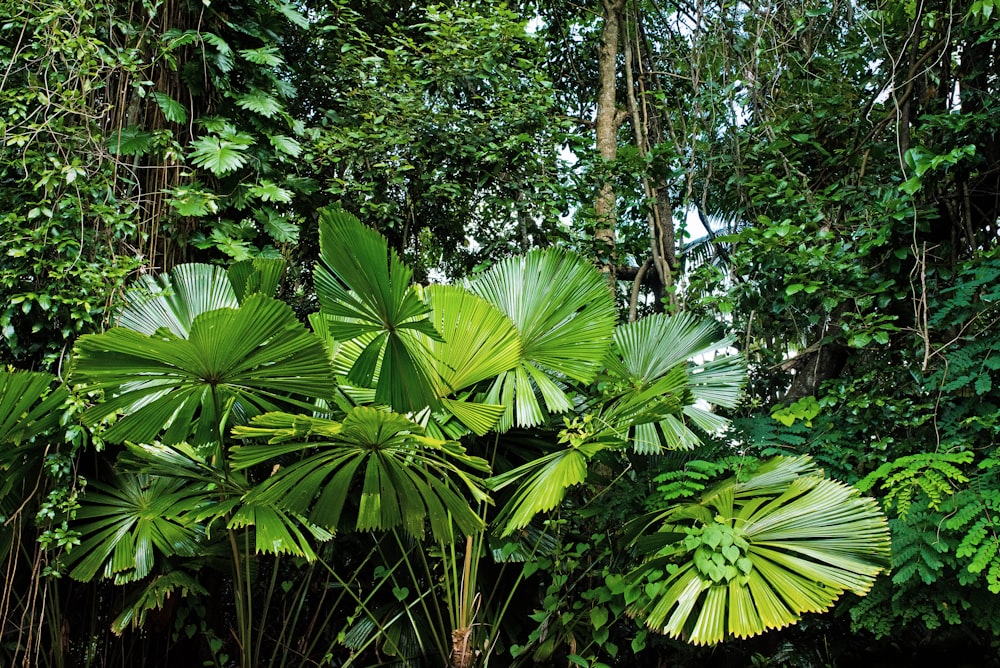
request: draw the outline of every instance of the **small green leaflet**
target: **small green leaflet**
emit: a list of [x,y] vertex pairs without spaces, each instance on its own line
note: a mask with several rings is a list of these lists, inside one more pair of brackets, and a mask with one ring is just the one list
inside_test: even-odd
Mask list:
[[118,155],[140,156],[148,153],[153,141],[153,134],[134,126],[129,126],[112,133],[106,140],[106,145],[113,154]]
[[151,96],[160,108],[163,113],[166,120],[171,122],[183,124],[187,122],[188,117],[186,109],[178,102],[164,93],[160,92],[152,92]]
[[240,141],[241,136],[237,135],[235,141],[221,137],[202,137],[192,142],[194,149],[191,155],[192,162],[197,166],[206,168],[217,176],[223,176],[238,169],[247,163],[249,156],[244,152],[251,144]]
[[278,100],[265,92],[256,89],[237,98],[236,101],[237,106],[259,114],[269,118],[282,111],[282,106]]

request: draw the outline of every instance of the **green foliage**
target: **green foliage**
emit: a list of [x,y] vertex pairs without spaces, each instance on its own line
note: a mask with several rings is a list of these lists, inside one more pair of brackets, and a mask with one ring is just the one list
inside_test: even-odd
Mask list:
[[970,450],[956,453],[922,453],[898,458],[884,464],[856,484],[861,491],[869,491],[877,482],[885,493],[883,502],[886,507],[894,508],[900,518],[905,519],[914,499],[914,495],[921,491],[926,495],[928,508],[935,510],[941,507],[947,497],[951,496],[959,485],[969,482],[969,477],[957,466],[970,463],[974,456]]
[[494,3],[473,2],[379,9],[342,0],[324,5],[314,25],[315,40],[302,40],[296,47],[304,65],[295,75],[303,110],[324,110],[315,135],[315,149],[307,153],[324,191],[388,237],[390,245],[403,254],[421,278],[437,267],[456,277],[467,274],[478,264],[544,245],[561,236],[559,218],[565,211],[557,148],[563,126],[543,69],[537,66],[542,44],[525,31],[526,18]]

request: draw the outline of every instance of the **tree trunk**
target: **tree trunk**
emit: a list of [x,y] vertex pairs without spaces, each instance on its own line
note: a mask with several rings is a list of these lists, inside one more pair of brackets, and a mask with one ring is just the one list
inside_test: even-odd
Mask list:
[[[626,114],[618,111],[616,103],[616,69],[621,21],[621,11],[625,0],[602,0],[603,12],[603,22],[598,62],[599,82],[595,124],[597,149],[608,167],[617,158],[617,131]],[[603,269],[609,273],[609,281],[614,286],[616,259],[616,198],[613,184],[609,175],[600,187],[595,203],[596,222],[594,235],[597,255]]]

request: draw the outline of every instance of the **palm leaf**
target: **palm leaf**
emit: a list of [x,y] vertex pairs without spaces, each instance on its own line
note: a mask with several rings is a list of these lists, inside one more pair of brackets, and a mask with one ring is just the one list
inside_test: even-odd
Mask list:
[[46,452],[44,435],[58,426],[68,394],[64,386],[52,387],[55,377],[45,373],[0,371],[0,518],[0,558],[4,557],[12,546],[15,524],[14,514],[26,506],[27,501],[37,488],[36,481]]
[[90,483],[76,518],[80,524],[74,528],[81,533],[81,543],[66,555],[67,565],[72,566],[70,577],[87,582],[99,575],[120,584],[141,579],[150,573],[157,553],[163,556],[192,556],[197,552],[201,529],[192,518],[193,513],[206,501],[203,488],[186,484],[183,480],[153,477],[140,474],[119,476],[114,486]]
[[[482,529],[482,520],[474,513],[463,494],[469,494],[477,501],[487,501],[480,479],[463,469],[489,470],[484,460],[466,455],[457,443],[425,437],[419,425],[398,414],[369,407],[355,407],[338,427],[332,421],[277,413],[259,416],[246,426],[233,429],[238,437],[272,436],[270,444],[239,446],[232,449],[233,468],[244,469],[293,452],[305,455],[300,461],[278,470],[246,497],[246,503],[272,505],[303,516],[311,523],[332,530],[348,526],[360,531],[402,529],[415,536],[422,537],[428,523],[435,540],[452,541],[456,534],[469,535]],[[290,442],[290,438],[311,435],[321,438],[314,442]],[[356,508],[349,505],[357,499]]]
[[116,617],[111,626],[113,632],[120,635],[127,627],[142,628],[145,624],[146,618],[149,611],[162,609],[170,595],[179,594],[180,598],[192,595],[208,595],[208,591],[191,575],[179,569],[174,569],[155,577],[129,601],[124,610]]
[[225,270],[219,267],[205,264],[190,263],[176,266],[170,273],[155,278],[149,275],[141,276],[137,284],[126,291],[118,316],[118,325],[150,336],[163,327],[182,339],[187,337],[194,319],[203,313],[221,308],[237,308],[239,303]]
[[476,433],[482,435],[494,425],[503,413],[503,407],[496,404],[485,404],[469,401],[454,395],[484,380],[491,379],[517,365],[521,357],[521,343],[516,329],[510,319],[489,302],[458,286],[435,285],[424,290],[424,297],[431,309],[431,321],[435,329],[441,336],[437,339],[421,335],[423,347],[436,362],[434,378],[435,393],[443,400],[443,407]]
[[0,443],[4,448],[24,443],[58,425],[62,412],[62,407],[68,395],[67,390],[62,386],[52,389],[55,377],[45,373],[21,371],[0,371]]
[[310,544],[310,537],[320,541],[332,539],[332,534],[309,522],[297,514],[288,512],[280,507],[244,502],[234,511],[228,524],[228,528],[254,527],[254,542],[256,553],[286,554],[312,561],[317,557]]
[[711,434],[727,427],[729,421],[694,404],[699,401],[726,407],[736,406],[745,378],[745,367],[741,356],[725,354],[706,360],[725,351],[732,342],[728,337],[717,338],[717,324],[707,320],[699,321],[688,313],[675,315],[656,314],[615,328],[613,353],[607,363],[611,403],[604,413],[605,420],[622,425],[631,424],[633,449],[641,454],[655,454],[665,449],[690,449],[700,444],[700,438],[688,427],[688,421]]
[[269,297],[274,297],[283,278],[286,266],[285,260],[280,258],[265,258],[260,257],[237,262],[230,266],[227,273],[237,299],[241,303],[252,294],[262,294]]
[[664,541],[646,540],[645,545],[663,545],[629,576],[647,595],[629,609],[630,614],[641,617],[649,628],[699,644],[715,644],[730,636],[747,637],[796,622],[804,613],[825,611],[847,590],[863,596],[871,587],[877,575],[888,567],[890,555],[889,530],[885,519],[872,498],[862,498],[855,488],[822,477],[807,457],[773,459],[742,483],[734,477],[705,492],[698,503],[676,506],[635,521],[631,528],[641,534],[635,544],[642,546],[650,531],[670,537]]
[[255,414],[274,409],[294,395],[322,398],[332,394],[334,380],[323,344],[297,321],[290,307],[262,295],[253,295],[240,308],[211,310],[193,318],[188,339],[179,338],[163,330],[152,336],[121,328],[79,338],[75,350],[74,382],[89,390],[103,389],[108,399],[84,412],[83,421],[91,425],[114,413],[125,413],[104,435],[111,443],[129,440],[148,443],[158,438],[170,445],[190,439],[196,443],[219,442],[225,422],[238,423]]
[[535,388],[539,391],[549,412],[563,412],[570,409],[571,403],[563,391],[547,375],[589,383],[601,368],[610,343],[616,317],[614,302],[603,276],[586,261],[561,249],[533,250],[524,256],[509,259],[496,265],[469,285],[470,289],[495,305],[514,322],[522,342],[522,362],[517,369],[505,372],[496,381],[490,395],[490,402],[504,404],[508,408],[501,422],[501,430],[513,425],[532,426],[542,423],[544,416],[535,396]]
[[588,472],[588,463],[598,452],[621,444],[614,439],[597,437],[579,442],[567,447],[536,458],[522,465],[486,480],[491,490],[498,490],[517,482],[518,487],[511,499],[504,505],[495,522],[501,529],[501,536],[507,536],[526,527],[537,514],[550,511],[561,503],[568,488],[585,482]]
[[354,340],[373,332],[378,334],[365,348],[347,375],[354,384],[375,387],[377,402],[406,412],[438,405],[432,369],[416,333],[421,333],[433,339],[440,338],[428,318],[430,310],[411,284],[412,272],[389,247],[384,237],[363,225],[354,217],[340,210],[326,209],[320,213],[321,262],[315,270],[316,288],[323,313],[332,316],[326,323],[330,334],[339,341]]

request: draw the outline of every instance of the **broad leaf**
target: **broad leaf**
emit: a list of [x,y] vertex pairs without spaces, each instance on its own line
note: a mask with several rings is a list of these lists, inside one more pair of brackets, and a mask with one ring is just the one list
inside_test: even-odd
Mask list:
[[106,140],[106,145],[113,155],[141,156],[148,153],[153,144],[153,133],[134,126],[128,126],[115,131]]
[[170,445],[191,439],[194,443],[220,442],[226,423],[240,423],[252,415],[273,410],[294,397],[323,398],[331,396],[334,380],[323,344],[297,321],[290,307],[259,294],[250,296],[240,308],[211,310],[195,317],[186,340],[162,329],[152,336],[118,327],[103,334],[82,336],[76,344],[73,381],[88,390],[103,389],[107,400],[84,412],[83,419],[92,424],[112,414],[123,413],[123,417],[108,430],[104,437],[113,442],[128,440],[147,443],[158,439]]
[[[246,497],[247,503],[272,505],[306,517],[309,522],[333,530],[347,527],[362,531],[401,528],[416,537],[422,537],[428,524],[435,540],[451,541],[460,536],[482,531],[483,525],[464,495],[469,494],[477,501],[487,500],[479,479],[463,469],[487,470],[485,461],[466,455],[457,443],[425,437],[420,426],[401,415],[369,407],[356,407],[339,426],[331,421],[268,413],[253,419],[249,425],[233,429],[237,437],[271,436],[270,444],[233,447],[232,458],[236,470],[258,465],[285,454],[302,453],[305,458],[274,473]],[[306,435],[316,435],[316,442],[289,441]]]
[[246,164],[250,157],[245,151],[253,144],[253,139],[247,135],[237,133],[233,130],[228,130],[219,136],[207,136],[198,138],[192,142],[193,151],[190,156],[193,164],[207,169],[217,176],[224,176],[238,169]]
[[388,246],[385,238],[361,224],[356,218],[340,210],[321,210],[320,221],[321,262],[315,272],[316,288],[323,313],[332,316],[327,322],[328,332],[339,341],[358,340],[371,333],[376,333],[352,367],[348,376],[352,383],[363,386],[375,385],[376,401],[402,411],[411,411],[438,404],[438,395],[434,388],[433,368],[418,332],[434,339],[440,338],[428,317],[430,311],[411,284],[412,272]]
[[276,150],[293,158],[298,158],[301,154],[303,149],[300,143],[294,138],[284,135],[269,135],[268,139],[271,144]]
[[493,426],[502,414],[502,407],[495,404],[483,404],[456,397],[456,393],[485,380],[489,380],[517,365],[521,357],[521,343],[513,323],[493,305],[465,289],[455,286],[435,285],[424,290],[424,296],[431,309],[431,320],[435,329],[441,336],[437,338],[416,335],[437,365],[433,377],[436,394],[444,400],[443,407],[476,433],[483,434]]
[[188,115],[185,107],[168,95],[162,92],[152,92],[151,96],[160,108],[166,120],[174,123],[183,124],[187,123]]
[[616,315],[614,303],[603,276],[586,261],[561,249],[533,250],[524,256],[509,259],[495,266],[469,285],[470,289],[495,305],[511,319],[517,328],[522,343],[522,361],[517,369],[505,372],[496,381],[488,400],[508,407],[500,427],[538,425],[545,419],[535,395],[536,388],[549,412],[564,412],[572,407],[567,395],[551,377],[589,383],[601,368],[611,341]]
[[236,98],[236,105],[243,108],[261,115],[267,118],[271,118],[283,110],[281,103],[274,97],[260,90],[255,89]]
[[825,611],[847,590],[863,596],[891,560],[888,524],[873,499],[861,497],[857,489],[826,478],[805,457],[772,459],[742,483],[734,477],[705,492],[697,503],[675,505],[666,510],[634,521],[631,528],[640,535],[636,544],[647,553],[647,561],[630,575],[631,582],[646,594],[628,610],[654,630],[698,644],[715,644],[730,636],[747,637],[796,622],[804,613]]

